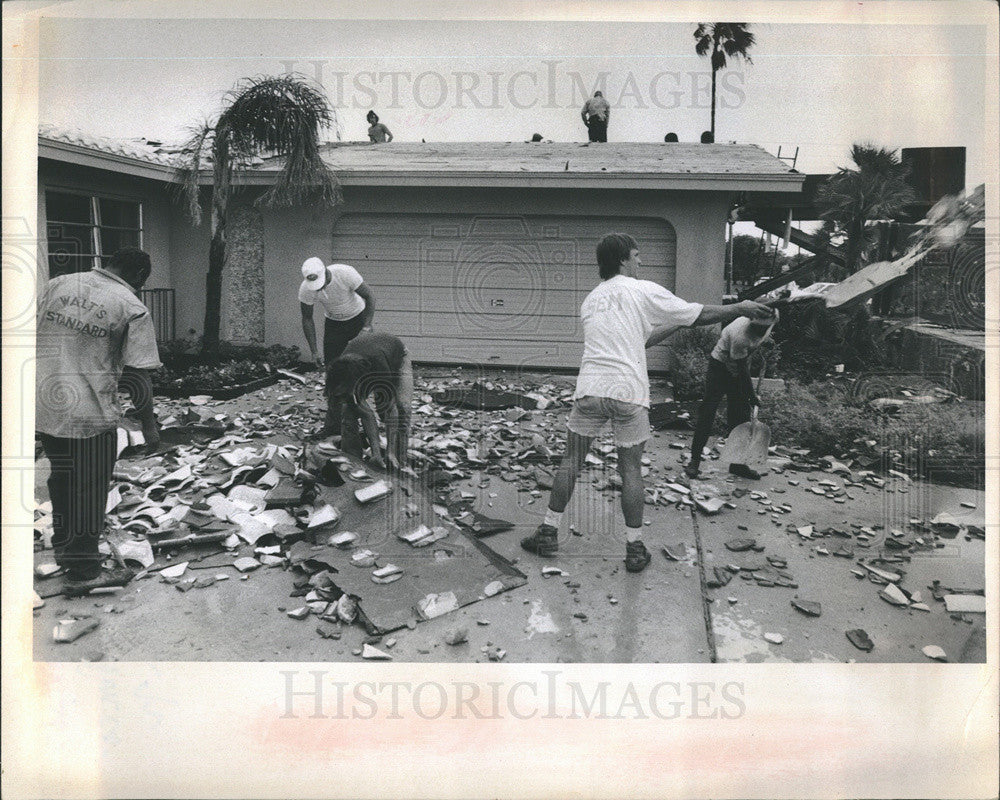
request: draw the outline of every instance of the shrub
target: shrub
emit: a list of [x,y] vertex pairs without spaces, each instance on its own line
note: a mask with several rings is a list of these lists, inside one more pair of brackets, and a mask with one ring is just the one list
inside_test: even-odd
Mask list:
[[791,447],[805,448],[820,454],[834,454],[843,452],[851,447],[855,439],[872,434],[875,421],[874,414],[852,403],[841,390],[829,384],[803,385],[793,380],[787,380],[785,393],[761,396],[761,419],[771,427],[773,443]]
[[299,351],[297,347],[250,345],[240,345],[229,343],[221,343],[217,354],[206,356],[197,351],[195,340],[181,339],[159,345],[164,366],[154,374],[154,387],[189,388],[193,390],[214,390],[240,385],[269,375],[274,369],[295,366],[299,360]]
[[669,339],[669,366],[671,382],[673,386],[675,399],[682,401],[701,399],[703,391],[708,358],[719,336],[713,329],[697,328],[690,328],[679,331]]
[[958,402],[905,406],[895,415],[874,410],[862,400],[850,396],[845,389],[829,381],[802,384],[788,379],[785,393],[762,396],[761,419],[771,427],[773,444],[810,450],[814,455],[842,455],[853,451],[857,455],[867,455],[872,462],[886,468],[894,468],[937,481],[981,488],[984,478],[984,450],[985,436],[983,403]]

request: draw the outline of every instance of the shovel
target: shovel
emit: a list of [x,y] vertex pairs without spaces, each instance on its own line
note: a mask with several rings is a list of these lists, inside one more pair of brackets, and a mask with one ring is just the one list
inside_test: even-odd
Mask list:
[[[739,425],[731,431],[724,447],[724,458],[729,464],[729,471],[738,474],[744,474],[748,477],[760,477],[755,467],[766,463],[771,433],[769,427],[758,420],[758,408],[754,407],[750,421]],[[756,387],[758,394],[765,374],[767,365],[766,360]]]

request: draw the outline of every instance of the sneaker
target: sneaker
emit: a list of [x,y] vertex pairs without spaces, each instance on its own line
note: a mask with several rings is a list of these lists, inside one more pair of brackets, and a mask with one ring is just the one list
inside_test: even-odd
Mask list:
[[642,571],[650,562],[652,557],[642,541],[640,540],[633,542],[627,542],[625,563],[627,571],[634,573]]
[[63,594],[68,597],[83,596],[96,589],[118,587],[122,587],[128,584],[135,575],[133,571],[127,568],[116,568],[114,569],[103,569],[96,577],[81,579],[68,577],[64,580],[63,589]]
[[688,478],[693,479],[699,477],[699,464],[692,462],[686,466],[684,470],[685,474]]
[[538,527],[534,534],[521,540],[521,547],[526,550],[537,555],[547,557],[555,555],[558,549],[557,538],[557,529],[550,525],[543,524]]

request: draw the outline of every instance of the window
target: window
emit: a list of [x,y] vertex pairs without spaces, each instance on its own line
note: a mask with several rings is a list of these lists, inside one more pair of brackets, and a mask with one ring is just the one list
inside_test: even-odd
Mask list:
[[114,252],[125,246],[142,247],[142,216],[140,202],[58,191],[46,191],[46,204],[49,277],[88,270],[106,263]]

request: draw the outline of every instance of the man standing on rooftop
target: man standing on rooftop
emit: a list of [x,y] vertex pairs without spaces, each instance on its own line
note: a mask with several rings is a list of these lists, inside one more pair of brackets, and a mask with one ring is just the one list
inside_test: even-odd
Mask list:
[[601,91],[595,91],[594,96],[586,101],[581,111],[581,117],[588,130],[588,137],[590,142],[607,142],[607,129],[610,117],[610,106]]

